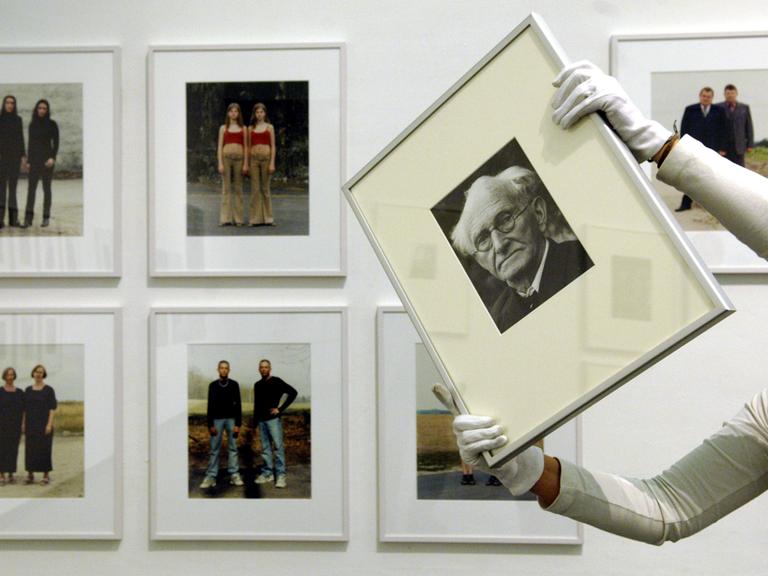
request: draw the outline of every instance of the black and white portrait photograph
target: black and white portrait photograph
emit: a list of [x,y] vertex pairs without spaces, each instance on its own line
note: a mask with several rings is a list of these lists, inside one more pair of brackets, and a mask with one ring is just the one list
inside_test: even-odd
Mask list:
[[189,498],[311,498],[311,413],[310,344],[281,344],[255,343],[251,344],[189,344],[188,391],[188,422]]
[[309,234],[309,81],[276,81],[272,82],[222,82],[186,83],[187,151],[187,236],[222,236],[241,235],[300,236]]
[[516,139],[512,139],[471,174],[430,210],[443,231],[499,331],[504,332],[587,271],[594,264],[524,153]]
[[8,84],[0,82],[0,96],[2,100],[0,113],[0,236],[81,236],[83,232],[83,86],[78,83]]

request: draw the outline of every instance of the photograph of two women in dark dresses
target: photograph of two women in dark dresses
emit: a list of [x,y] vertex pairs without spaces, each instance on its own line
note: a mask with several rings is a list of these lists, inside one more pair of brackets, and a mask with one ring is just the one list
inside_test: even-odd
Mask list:
[[82,236],[83,214],[83,131],[82,84],[0,84],[0,94],[4,94],[0,108],[0,236]]
[[[29,346],[0,346],[0,357],[4,362],[15,361],[3,369],[0,390],[0,498],[15,497],[83,497],[83,452],[84,414],[82,376],[82,346],[73,345]],[[22,370],[21,366],[30,366],[28,361],[39,349],[46,349],[42,355],[50,364],[34,363],[31,369]],[[48,382],[62,381],[62,386],[53,385]]]

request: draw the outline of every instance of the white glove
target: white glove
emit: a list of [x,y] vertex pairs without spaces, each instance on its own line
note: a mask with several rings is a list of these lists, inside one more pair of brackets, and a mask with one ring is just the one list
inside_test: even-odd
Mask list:
[[450,392],[441,384],[435,384],[432,389],[435,395],[455,416],[453,426],[461,460],[479,470],[496,476],[513,495],[517,496],[527,493],[542,475],[544,467],[543,450],[533,445],[514,458],[494,468],[489,467],[482,455],[483,452],[500,448],[507,443],[507,438],[503,433],[503,429],[492,417],[458,414],[458,409]]
[[604,111],[608,122],[628,147],[638,162],[648,160],[654,156],[670,137],[673,133],[657,122],[647,119],[631,100],[616,79],[603,73],[599,68],[590,62],[583,60],[565,67],[552,82],[558,89],[552,101],[554,122],[564,128],[568,128],[584,115],[600,110]]

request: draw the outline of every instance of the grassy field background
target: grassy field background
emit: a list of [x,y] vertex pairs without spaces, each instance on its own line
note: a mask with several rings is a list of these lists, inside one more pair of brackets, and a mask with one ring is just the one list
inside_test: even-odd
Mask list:
[[84,434],[84,403],[81,401],[60,401],[55,416],[54,422],[55,434],[80,435]]
[[452,427],[453,416],[449,413],[442,413],[429,412],[425,413],[417,413],[417,472],[433,472],[438,471],[461,470],[460,460]]
[[745,156],[745,163],[746,167],[768,178],[768,147],[761,146],[753,148],[751,152],[748,152]]

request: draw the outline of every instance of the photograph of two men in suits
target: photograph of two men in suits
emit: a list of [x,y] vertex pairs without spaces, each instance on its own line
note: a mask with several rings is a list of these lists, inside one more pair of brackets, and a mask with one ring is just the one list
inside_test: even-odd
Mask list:
[[[707,85],[699,91],[699,102],[685,107],[680,128],[680,136],[689,135],[741,166],[745,166],[745,154],[754,148],[754,133],[751,113],[749,105],[738,101],[738,90],[734,84],[727,84],[724,89],[724,101],[714,104],[714,90]],[[686,194],[675,211],[679,212],[692,209],[692,201]]]

